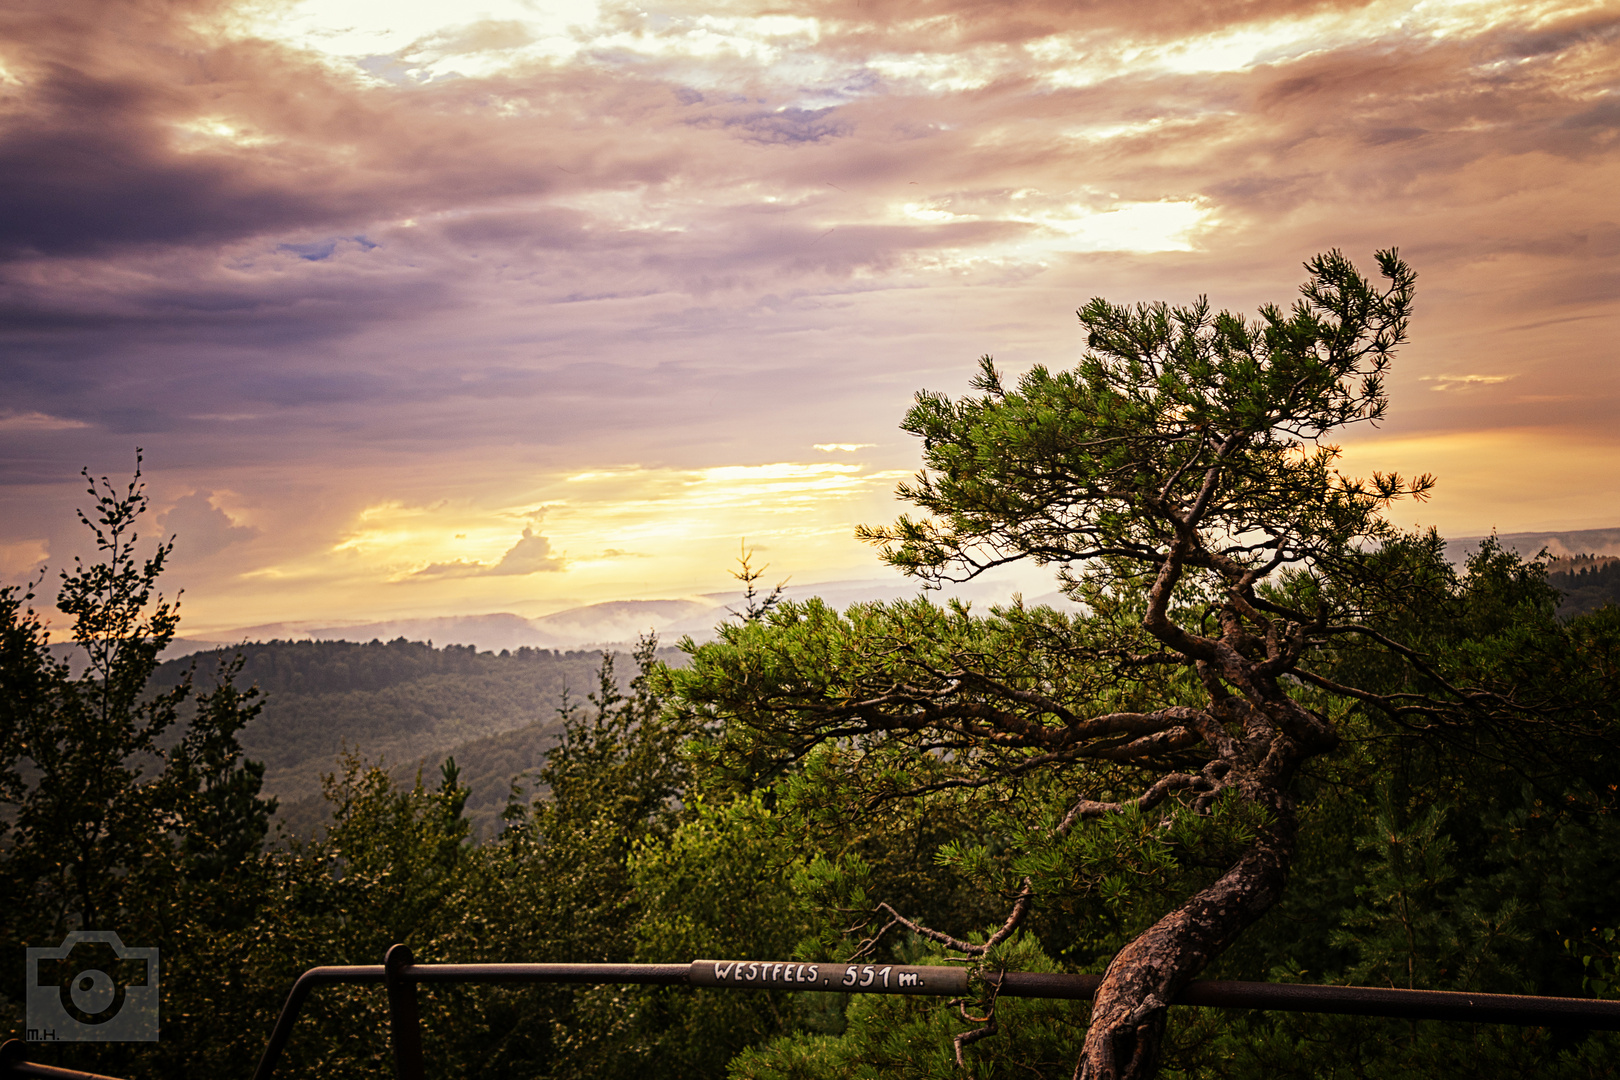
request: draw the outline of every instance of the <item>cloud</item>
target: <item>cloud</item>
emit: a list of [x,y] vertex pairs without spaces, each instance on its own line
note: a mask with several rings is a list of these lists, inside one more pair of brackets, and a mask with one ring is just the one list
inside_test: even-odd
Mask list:
[[482,576],[488,574],[490,568],[482,562],[458,559],[447,562],[433,563],[411,572],[409,578],[445,578]]
[[1431,376],[1421,376],[1419,381],[1433,383],[1432,390],[1439,391],[1448,391],[1458,389],[1471,389],[1482,386],[1499,384],[1514,379],[1514,375],[1491,375],[1466,374],[1460,375],[1443,374]]
[[213,504],[214,493],[210,491],[196,491],[179,499],[159,520],[164,533],[175,536],[176,554],[188,559],[202,559],[216,554],[231,545],[251,540],[260,532],[255,527],[236,524],[230,515]]
[[0,430],[11,431],[50,431],[80,429],[90,426],[81,421],[36,412],[11,412],[0,414]]
[[552,553],[549,539],[526,526],[520,539],[493,565],[474,560],[457,559],[452,561],[432,563],[407,575],[413,579],[430,578],[520,576],[546,572],[559,572],[566,568],[565,559]]
[[555,572],[565,568],[562,558],[552,555],[549,541],[544,536],[534,533],[531,527],[525,527],[521,538],[488,573],[493,576],[524,575],[542,572]]
[[0,577],[7,578],[35,573],[49,559],[49,542],[42,539],[30,539],[0,544]]

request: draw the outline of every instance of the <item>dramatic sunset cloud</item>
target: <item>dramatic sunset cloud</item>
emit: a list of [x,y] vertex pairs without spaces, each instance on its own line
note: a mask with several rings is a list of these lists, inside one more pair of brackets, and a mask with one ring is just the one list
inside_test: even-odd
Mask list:
[[21,0],[0,13],[0,567],[9,582],[80,552],[78,468],[124,477],[144,446],[158,532],[173,533],[189,634],[284,619],[352,619],[553,609],[598,600],[679,596],[724,588],[742,536],[799,583],[882,573],[851,528],[894,516],[893,487],[919,457],[896,425],[917,388],[962,392],[976,356],[989,352],[1010,370],[1071,364],[1083,346],[1072,313],[1089,298],[1210,300],[1238,311],[1291,298],[1308,256],[1338,246],[1371,270],[1373,249],[1395,244],[1420,273],[1419,313],[1392,377],[1387,424],[1345,435],[1347,468],[1439,473],[1435,500],[1398,515],[1452,534],[1619,526],[1620,288],[1620,12],[1611,3],[1100,0],[1092,3],[833,0],[789,4],[502,0],[462,5],[394,0]]

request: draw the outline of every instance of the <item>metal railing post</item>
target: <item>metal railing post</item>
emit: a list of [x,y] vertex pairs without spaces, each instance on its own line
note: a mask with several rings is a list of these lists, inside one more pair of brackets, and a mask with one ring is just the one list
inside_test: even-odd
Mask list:
[[424,1080],[424,1064],[416,981],[404,973],[415,961],[409,947],[402,943],[391,946],[385,955],[384,964],[390,1013],[392,1046],[399,1080]]

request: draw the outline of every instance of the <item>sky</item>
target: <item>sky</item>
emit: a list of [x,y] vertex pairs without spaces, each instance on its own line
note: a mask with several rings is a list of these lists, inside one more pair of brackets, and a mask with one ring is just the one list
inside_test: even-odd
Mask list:
[[140,446],[152,506],[142,544],[177,536],[168,592],[183,588],[184,635],[282,620],[378,619],[510,611],[533,616],[583,603],[725,590],[741,544],[796,584],[885,575],[852,528],[895,516],[894,484],[919,466],[918,445],[897,426],[917,389],[962,393],[982,353],[1011,371],[1072,365],[1085,347],[1074,312],[1089,299],[1209,301],[1238,312],[1292,299],[1310,255],[1339,247],[1372,273],[1374,250],[1395,245],[1419,273],[1418,311],[1390,379],[1387,421],[1344,433],[1344,469],[1436,473],[1434,499],[1394,515],[1454,535],[1620,526],[1620,8],[1612,3],[1096,0],[735,2],[304,0],[13,0],[0,11],[0,581],[19,582],[84,552],[82,467],[126,483]]

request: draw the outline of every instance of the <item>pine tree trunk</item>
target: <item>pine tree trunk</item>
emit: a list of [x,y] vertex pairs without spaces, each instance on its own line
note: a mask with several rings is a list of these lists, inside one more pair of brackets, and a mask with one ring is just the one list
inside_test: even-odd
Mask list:
[[1281,898],[1294,851],[1296,828],[1292,812],[1272,807],[1273,823],[1222,877],[1158,921],[1115,955],[1095,998],[1090,1025],[1075,1074],[1076,1080],[1146,1080],[1154,1074],[1162,1043],[1168,1003],[1245,929]]

